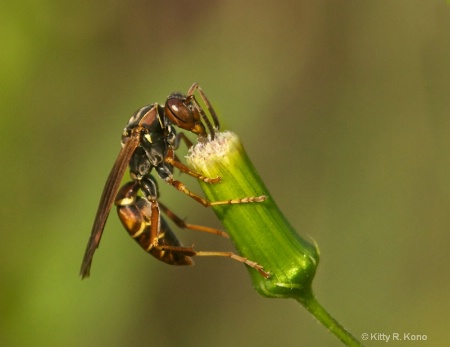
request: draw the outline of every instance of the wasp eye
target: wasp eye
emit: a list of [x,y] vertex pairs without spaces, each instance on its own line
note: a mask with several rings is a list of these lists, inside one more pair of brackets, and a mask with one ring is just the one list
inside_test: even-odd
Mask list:
[[166,105],[167,115],[172,122],[178,126],[183,127],[183,124],[188,124],[194,122],[195,118],[191,110],[182,100],[173,98],[168,100]]

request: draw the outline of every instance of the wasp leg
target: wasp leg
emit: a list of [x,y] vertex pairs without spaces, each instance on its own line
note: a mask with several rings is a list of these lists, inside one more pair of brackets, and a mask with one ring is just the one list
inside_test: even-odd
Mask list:
[[206,177],[195,172],[191,170],[185,165],[178,160],[176,160],[171,149],[169,152],[164,161],[170,165],[174,166],[175,167],[182,172],[187,174],[192,177],[196,178],[206,183],[210,183],[212,184],[217,183],[221,181],[221,177],[212,178]]
[[226,232],[213,228],[199,225],[186,223],[184,220],[179,217],[168,208],[166,206],[159,202],[159,206],[163,213],[169,218],[179,227],[182,229],[185,229],[197,231],[209,233],[221,236],[227,238],[229,238],[229,236]]
[[230,252],[221,252],[201,251],[197,251],[195,256],[218,256],[227,257],[237,261],[243,263],[252,268],[258,271],[264,278],[268,278],[270,277],[270,273],[264,270],[262,266],[244,257],[242,257],[234,253]]
[[171,176],[166,178],[165,177],[165,181],[174,187],[179,191],[189,196],[202,205],[206,207],[220,205],[240,204],[244,203],[263,202],[268,198],[264,195],[260,196],[248,197],[227,200],[217,201],[212,202],[206,199],[205,199],[189,190],[181,181],[175,180]]
[[191,247],[178,247],[174,246],[158,245],[160,246],[155,246],[155,250],[159,250],[160,253],[165,254],[167,252],[172,255],[176,254],[180,254],[191,257],[194,256],[216,256],[227,257],[231,259],[235,260],[248,266],[254,269],[260,273],[266,279],[270,277],[270,273],[264,270],[262,266],[257,263],[250,260],[244,257],[242,257],[232,252],[208,251],[196,251]]
[[186,145],[189,149],[190,148],[194,145],[193,144],[190,140],[185,134],[186,133],[181,132],[176,135],[175,145],[174,148],[175,150],[179,148],[180,142],[183,141]]
[[183,140],[188,148],[192,148],[193,144],[184,133],[180,133],[176,135],[176,139],[175,144],[173,148],[169,148],[165,159],[165,162],[175,167],[180,170],[180,171],[205,182],[206,183],[217,183],[221,181],[221,177],[212,178],[206,177],[195,172],[191,170],[185,165],[182,163],[177,155],[174,151],[178,149],[181,140]]
[[[191,247],[177,247],[159,244],[159,245],[154,246],[155,251],[159,250],[162,253],[166,252],[173,253],[177,253],[191,257],[194,256],[218,256],[227,257],[242,263],[256,270],[265,278],[269,278],[270,274],[264,270],[262,266],[255,262],[231,252],[209,251],[196,251]],[[159,202],[160,209],[176,224],[181,228],[200,231],[207,232],[223,236],[229,238],[228,234],[219,230],[203,226],[195,225],[186,223],[165,206]],[[164,219],[160,221],[165,224]]]

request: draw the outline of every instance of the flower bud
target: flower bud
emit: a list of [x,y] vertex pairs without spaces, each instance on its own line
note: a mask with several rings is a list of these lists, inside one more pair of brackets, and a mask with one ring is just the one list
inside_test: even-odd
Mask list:
[[297,300],[311,296],[311,285],[319,260],[319,254],[317,246],[300,237],[283,215],[269,193],[248,157],[238,137],[233,132],[222,132],[216,134],[214,140],[201,142],[192,147],[187,158],[187,164],[192,170],[208,177],[222,177],[221,183],[212,184],[199,182],[209,201],[237,199],[263,195],[267,196],[266,201],[260,202],[213,206],[214,211],[225,227],[239,254],[260,265],[271,275],[267,279],[255,270],[249,267],[254,288],[262,295],[268,297],[294,298]]

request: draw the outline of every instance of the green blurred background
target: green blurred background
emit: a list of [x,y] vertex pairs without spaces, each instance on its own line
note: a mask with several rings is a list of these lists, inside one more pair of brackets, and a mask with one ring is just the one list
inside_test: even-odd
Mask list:
[[[91,278],[81,281],[78,272],[103,185],[119,150],[121,132],[132,112],[146,103],[163,102],[171,91],[185,91],[198,80],[215,106],[225,126],[240,135],[253,162],[286,216],[302,235],[318,241],[322,259],[313,287],[321,303],[358,338],[364,332],[426,334],[427,343],[399,342],[395,345],[441,346],[448,344],[450,216],[450,5],[444,1],[218,1],[74,1],[0,1],[0,83],[1,179],[0,346],[340,346],[339,342],[294,301],[263,299],[253,290],[245,266],[223,259],[197,259],[195,268],[174,268],[159,262],[141,250],[124,231],[113,210],[94,261]],[[171,188],[161,185],[162,201],[191,222],[220,227],[213,214]],[[185,244],[195,243],[198,250],[230,250],[233,246],[226,240],[212,236],[176,230]],[[181,179],[198,192],[198,184],[184,175]],[[368,346],[378,346],[380,341],[367,341]]]

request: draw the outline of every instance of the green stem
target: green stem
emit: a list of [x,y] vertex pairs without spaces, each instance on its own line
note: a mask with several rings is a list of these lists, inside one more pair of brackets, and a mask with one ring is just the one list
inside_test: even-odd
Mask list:
[[263,202],[213,206],[213,210],[224,225],[239,254],[257,263],[270,273],[270,278],[265,278],[253,268],[248,267],[254,288],[265,297],[292,298],[299,302],[321,322],[330,331],[349,346],[360,346],[357,340],[324,310],[313,296],[311,286],[319,261],[319,254],[317,245],[306,240],[299,236],[276,205],[248,157],[238,137],[230,132],[217,133],[215,140],[200,142],[191,149],[187,162],[191,169],[207,177],[222,177],[221,182],[216,184],[200,183],[208,200],[213,201],[235,199],[264,195],[268,198]]
[[347,346],[362,346],[362,344],[354,337],[334,318],[329,314],[323,306],[319,303],[311,291],[310,296],[305,296],[301,298],[295,299],[302,305],[323,325],[333,334],[339,339]]

